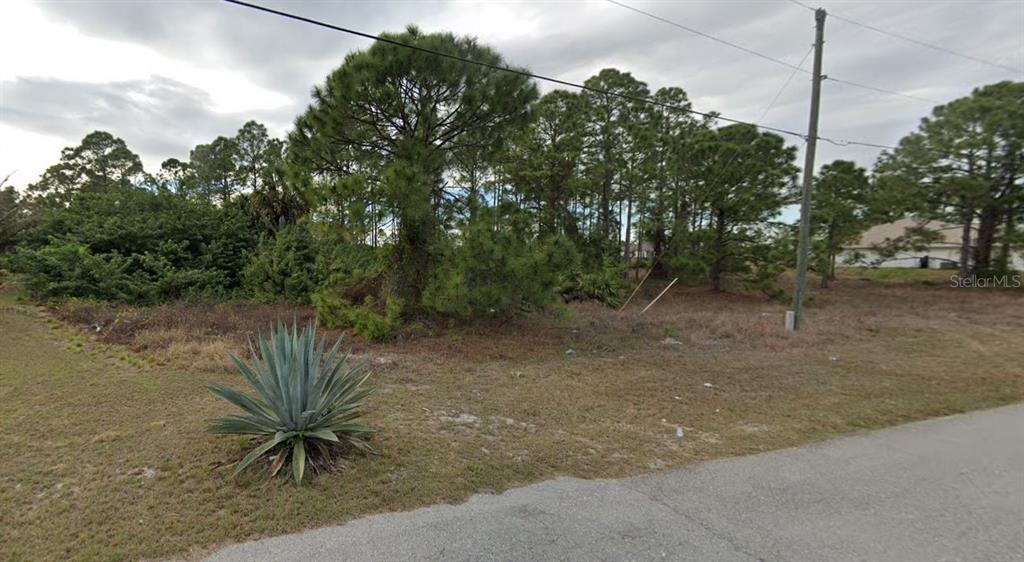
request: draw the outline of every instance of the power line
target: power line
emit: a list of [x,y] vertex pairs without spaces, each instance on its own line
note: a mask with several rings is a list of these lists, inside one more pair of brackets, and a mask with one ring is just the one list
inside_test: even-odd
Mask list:
[[[795,72],[800,72],[811,75],[811,71],[799,67],[785,61],[711,35],[650,12],[631,6],[617,0],[604,0],[607,2],[695,34],[701,36],[791,69]],[[823,78],[836,82],[877,92],[906,98],[932,104],[941,104],[938,101],[893,90],[867,85],[857,82],[827,76]]]
[[847,80],[835,78],[825,75],[822,79],[838,83],[856,87],[881,93],[895,95],[936,105],[940,105],[942,102],[926,98],[892,90],[890,90]]
[[349,34],[465,63],[536,79],[595,93],[658,106],[667,109],[698,115],[702,117],[738,124],[744,124],[779,133],[801,137],[806,136],[798,132],[725,117],[718,114],[703,112],[649,98],[630,95],[536,74],[523,69],[499,65],[467,58],[363,32],[294,14],[254,4],[240,0],[224,0],[225,2]]
[[[309,24],[420,52],[490,69],[509,73],[603,95],[656,106],[669,110],[697,115],[709,119],[752,126],[765,130],[806,139],[806,135],[795,131],[730,118],[714,113],[703,112],[649,98],[625,94],[537,74],[523,69],[499,65],[467,58],[403,42],[386,37],[374,35],[314,19],[239,0],[222,0],[228,3]],[[841,146],[845,144],[861,144],[865,146],[884,146],[854,141],[840,141],[819,137],[819,139]]]
[[785,61],[742,46],[698,30],[668,19],[615,0],[606,0],[607,2],[684,30],[742,51],[752,55],[792,69],[795,71],[801,71],[809,74],[811,72],[806,70]]
[[[920,46],[989,66],[1012,71],[1016,73],[1024,73],[1024,69],[1017,68],[994,62],[974,56],[959,52],[937,45],[929,43],[871,25],[854,20],[834,13],[830,11],[829,16],[836,19],[885,35],[899,39]],[[788,0],[792,3],[806,9],[813,11],[814,8],[798,0]]]
[[788,87],[792,80],[796,75],[814,49],[812,45],[798,64],[796,69],[792,72],[758,119],[758,121],[763,121],[771,109],[772,109],[783,93]]

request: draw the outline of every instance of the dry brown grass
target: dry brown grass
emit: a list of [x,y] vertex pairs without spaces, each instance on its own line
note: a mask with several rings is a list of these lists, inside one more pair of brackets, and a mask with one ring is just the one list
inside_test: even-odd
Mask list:
[[6,335],[0,354],[0,444],[9,453],[0,458],[1,554],[14,558],[138,558],[195,553],[216,544],[339,522],[366,514],[463,499],[474,492],[493,492],[551,476],[616,477],[718,457],[755,452],[823,439],[839,433],[1017,401],[1024,398],[1024,294],[1018,291],[951,289],[939,284],[863,280],[857,271],[827,291],[814,290],[805,330],[794,335],[781,330],[785,305],[743,295],[715,295],[702,288],[674,288],[643,317],[636,314],[660,287],[653,283],[623,315],[594,304],[572,305],[571,314],[441,329],[430,335],[380,345],[350,339],[357,352],[374,360],[379,391],[372,399],[367,422],[377,429],[378,456],[354,459],[341,473],[316,477],[301,488],[254,473],[233,481],[226,465],[242,455],[243,441],[204,434],[205,420],[231,409],[204,390],[206,382],[241,383],[225,359],[228,351],[241,352],[246,337],[273,319],[307,318],[311,311],[303,307],[242,304],[179,304],[145,310],[78,305],[54,311],[80,327],[79,333],[48,322],[33,309],[9,303],[0,308],[0,323]]

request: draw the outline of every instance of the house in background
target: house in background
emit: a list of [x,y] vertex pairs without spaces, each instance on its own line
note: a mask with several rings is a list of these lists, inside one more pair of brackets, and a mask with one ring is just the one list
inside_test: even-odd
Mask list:
[[[962,225],[907,217],[897,221],[875,226],[866,231],[855,243],[845,246],[837,259],[838,266],[866,266],[890,268],[959,268]],[[883,256],[877,249],[906,234],[908,229],[924,227],[938,234],[937,239],[922,247],[902,249],[892,256]],[[1016,270],[1024,270],[1024,248],[1014,248],[1012,252],[1012,268]],[[975,234],[972,227],[972,241]]]
[[653,257],[654,255],[654,245],[652,241],[644,239],[638,246],[635,241],[630,243],[629,250],[629,257],[630,263],[638,263]]

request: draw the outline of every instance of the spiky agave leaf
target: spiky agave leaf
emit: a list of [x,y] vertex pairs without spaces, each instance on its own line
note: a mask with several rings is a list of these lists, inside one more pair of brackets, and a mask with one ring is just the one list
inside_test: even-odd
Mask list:
[[[363,386],[369,376],[365,362],[350,366],[351,351],[339,356],[341,338],[326,350],[326,337],[316,340],[316,327],[312,321],[302,332],[294,321],[290,329],[282,322],[270,326],[269,337],[259,333],[255,342],[249,341],[250,361],[246,362],[232,354],[231,359],[255,394],[250,394],[219,384],[208,387],[212,393],[238,407],[242,411],[212,420],[209,431],[220,434],[239,434],[270,438],[248,453],[237,466],[236,475],[261,456],[281,447],[274,465],[273,473],[281,469],[286,451],[290,453],[295,481],[301,482],[310,452],[329,450],[327,446],[345,443],[361,450],[367,450],[366,438],[372,433],[369,428],[356,422],[361,416],[362,401],[374,391]],[[322,442],[322,446],[309,449],[307,440]]]

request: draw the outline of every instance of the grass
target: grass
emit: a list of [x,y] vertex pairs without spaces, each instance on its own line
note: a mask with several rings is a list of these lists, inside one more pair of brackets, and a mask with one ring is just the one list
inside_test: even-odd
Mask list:
[[893,283],[916,283],[942,285],[949,286],[952,278],[958,276],[958,270],[954,269],[889,268],[851,268],[839,268],[837,272],[839,277],[842,277]]
[[[558,475],[617,477],[826,439],[839,434],[1024,400],[1024,296],[1020,292],[949,288],[945,285],[868,280],[864,271],[846,271],[831,290],[814,289],[804,331],[792,335],[781,330],[785,305],[736,294],[715,295],[701,288],[674,288],[643,316],[636,314],[661,288],[654,283],[622,314],[591,304],[573,305],[570,315],[529,317],[506,323],[434,329],[433,334],[380,345],[352,340],[357,352],[374,360],[378,393],[371,398],[367,422],[376,429],[379,455],[354,459],[338,474],[312,477],[299,488],[283,479],[268,479],[257,471],[232,479],[230,465],[244,454],[244,441],[205,434],[206,421],[230,409],[204,389],[209,381],[242,385],[225,358],[228,351],[240,351],[246,336],[275,318],[303,320],[311,311],[299,306],[242,304],[178,304],[146,309],[79,304],[47,312],[17,302],[15,291],[0,292],[0,448],[0,559],[126,559],[199,556],[221,544],[341,522],[368,514],[464,500],[472,493],[489,493]],[[676,427],[686,428],[685,439],[676,438]]]

